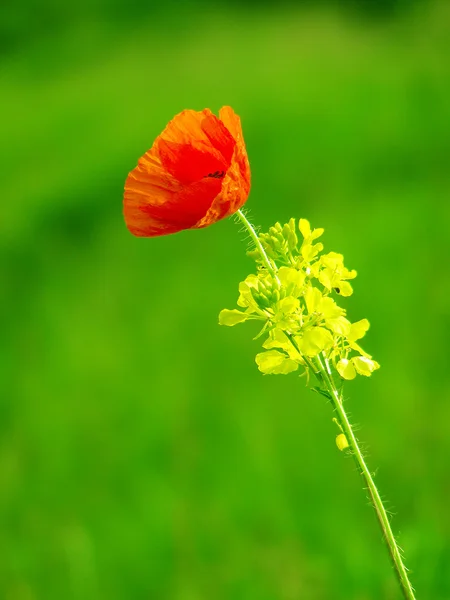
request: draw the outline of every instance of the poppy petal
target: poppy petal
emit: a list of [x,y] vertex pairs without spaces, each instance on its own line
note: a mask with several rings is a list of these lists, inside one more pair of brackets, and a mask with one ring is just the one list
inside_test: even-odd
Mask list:
[[230,107],[223,107],[218,118],[208,109],[200,111],[185,110],[172,119],[147,153],[139,160],[136,168],[130,172],[125,184],[124,214],[127,227],[134,235],[151,237],[173,233],[185,229],[205,227],[235,212],[246,202],[250,188],[250,171],[239,118]]
[[228,106],[223,106],[219,111],[219,117],[236,142],[241,142],[243,139],[243,135],[242,130],[241,121],[238,115],[236,115],[232,108]]
[[226,164],[226,170],[229,166],[230,165],[236,143],[234,138],[223,122],[214,115],[205,117],[202,122],[202,128],[213,147],[221,153]]
[[225,106],[220,109],[219,115],[227,129],[235,139],[236,143],[230,167],[224,179],[221,192],[215,199],[206,215],[196,226],[200,228],[208,226],[213,223],[234,213],[246,203],[250,189],[250,168],[242,132],[241,122],[239,117],[236,115],[231,107]]
[[212,173],[221,172],[225,173],[228,168],[229,164],[226,164],[220,152],[209,146],[204,143],[193,142],[189,144],[182,144],[164,140],[160,140],[158,146],[159,154],[163,167],[182,184],[188,184],[198,181]]
[[221,192],[222,180],[214,178],[204,178],[200,181],[184,186],[167,176],[162,168],[146,171],[148,164],[157,166],[157,160],[146,160],[153,149],[141,159],[140,163],[129,175],[125,186],[124,207],[125,218],[129,231],[137,236],[150,237],[172,233],[191,228],[204,217],[216,196]]
[[224,178],[221,191],[214,200],[205,216],[195,225],[195,228],[201,228],[206,227],[224,218],[233,214],[244,205],[248,197],[250,186],[249,174],[247,179],[239,167],[239,163],[234,162]]
[[197,111],[187,109],[176,115],[167,125],[160,135],[158,139],[162,139],[171,142],[190,144],[194,140],[199,141],[203,141],[209,145],[209,140],[202,127],[202,123],[204,119],[212,116],[212,112],[208,109]]

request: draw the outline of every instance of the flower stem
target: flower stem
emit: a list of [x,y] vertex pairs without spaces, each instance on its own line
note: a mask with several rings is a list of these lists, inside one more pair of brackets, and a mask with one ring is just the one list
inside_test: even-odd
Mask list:
[[[320,384],[328,393],[337,416],[337,420],[347,440],[358,470],[362,477],[370,496],[370,499],[378,520],[388,549],[395,572],[405,600],[415,600],[414,592],[408,577],[406,568],[403,562],[400,550],[392,531],[387,513],[374,481],[365,461],[344,408],[341,395],[335,384],[330,366],[326,357],[318,356],[314,358],[303,357],[307,365],[314,373]],[[236,214],[247,230],[261,256],[263,262],[270,274],[277,280],[277,265],[269,259],[262,245],[254,228],[245,216],[239,209]],[[287,337],[298,351],[300,351],[292,335],[286,331]]]
[[321,360],[319,357],[315,362],[321,376],[321,380],[329,394],[340,425],[348,441],[355,462],[369,493],[371,502],[376,514],[378,520],[402,591],[404,596],[405,600],[415,600],[414,592],[408,577],[407,571],[402,559],[401,553],[392,531],[387,513],[382,501],[375,483],[365,461],[343,405],[342,398],[335,385],[327,359]]
[[274,278],[277,278],[276,273],[276,269],[266,253],[252,224],[248,220],[242,210],[239,209],[235,214],[243,224],[247,230],[253,242],[260,253],[262,260],[268,271]]

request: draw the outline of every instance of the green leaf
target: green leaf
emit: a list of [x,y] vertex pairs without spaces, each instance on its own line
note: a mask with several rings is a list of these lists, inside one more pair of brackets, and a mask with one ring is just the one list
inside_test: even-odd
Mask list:
[[287,374],[298,369],[298,363],[288,358],[282,353],[275,350],[269,350],[269,351],[260,353],[256,355],[256,362],[260,371],[265,374]]
[[266,321],[263,326],[261,330],[259,332],[253,339],[253,340],[257,340],[258,339],[268,331],[270,331],[270,323],[267,321]]
[[338,372],[343,378],[347,380],[353,380],[356,376],[356,372],[352,362],[344,358],[337,363],[336,368]]
[[305,332],[301,338],[295,338],[298,342],[299,348],[302,353],[309,357],[312,357],[317,355],[324,350],[329,349],[333,344],[333,338],[330,332],[326,329],[322,327],[312,327]]
[[227,326],[233,326],[239,323],[241,323],[251,318],[251,314],[242,312],[236,309],[231,310],[227,309],[223,309],[219,315],[219,324]]
[[323,396],[329,400],[333,399],[332,398],[329,392],[328,392],[317,386],[315,386],[310,389],[313,391],[314,391]]

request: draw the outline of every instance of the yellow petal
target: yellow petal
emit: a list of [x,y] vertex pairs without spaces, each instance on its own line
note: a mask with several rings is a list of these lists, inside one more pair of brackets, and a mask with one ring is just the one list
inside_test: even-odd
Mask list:
[[299,229],[304,238],[308,238],[311,234],[311,230],[309,221],[305,219],[300,219],[299,222]]
[[336,444],[339,450],[343,451],[344,450],[349,447],[349,444],[345,434],[342,433],[337,435],[336,440]]
[[362,375],[367,377],[371,375],[373,371],[379,368],[380,366],[377,362],[363,356],[359,356],[351,359],[354,366],[357,372]]
[[338,372],[343,378],[347,380],[353,380],[356,376],[356,372],[354,366],[350,360],[346,359],[341,359],[336,366]]
[[269,351],[260,353],[256,355],[256,362],[260,371],[266,374],[287,374],[298,369],[298,364],[294,361],[288,358],[282,353],[275,350],[269,350]]
[[362,319],[359,321],[351,324],[350,330],[348,336],[349,341],[355,341],[362,338],[368,330],[370,326],[370,322],[366,319]]

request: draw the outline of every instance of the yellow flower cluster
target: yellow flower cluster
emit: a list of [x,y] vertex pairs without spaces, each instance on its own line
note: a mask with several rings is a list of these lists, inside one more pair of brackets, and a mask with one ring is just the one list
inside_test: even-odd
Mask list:
[[259,251],[253,250],[249,253],[258,263],[257,274],[249,275],[239,286],[238,309],[220,311],[219,324],[230,326],[249,320],[257,320],[264,323],[258,336],[267,335],[263,345],[264,351],[256,355],[257,366],[264,374],[286,374],[297,370],[301,366],[308,370],[319,357],[327,360],[342,379],[353,379],[357,374],[369,376],[380,366],[357,343],[365,334],[370,326],[366,318],[352,324],[346,317],[346,310],[338,306],[332,295],[348,297],[354,292],[349,280],[356,278],[356,271],[346,269],[342,255],[334,252],[322,254],[323,244],[315,241],[323,234],[323,229],[312,230],[308,221],[301,218],[298,228],[304,241],[299,244],[295,219],[282,226],[278,223],[259,238],[271,267],[270,272]]

